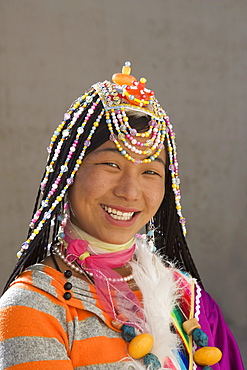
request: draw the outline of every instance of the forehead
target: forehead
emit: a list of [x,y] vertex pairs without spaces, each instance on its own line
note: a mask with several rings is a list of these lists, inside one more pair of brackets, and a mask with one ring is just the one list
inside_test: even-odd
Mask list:
[[[93,150],[86,158],[89,157],[94,158],[92,157],[97,156],[110,155],[110,154],[122,157],[125,161],[129,160],[125,158],[116,147],[113,141],[109,140],[104,143],[105,144],[100,145],[97,149]],[[165,149],[163,149],[158,157],[152,162],[151,163],[155,162],[156,163],[162,163],[164,166],[166,162],[166,156]],[[139,155],[141,154],[132,153],[130,150],[126,149],[126,152],[131,155],[135,158],[141,160],[142,160],[148,157],[147,156],[143,154]],[[142,140],[142,138],[139,139]],[[143,140],[145,140],[144,137]]]

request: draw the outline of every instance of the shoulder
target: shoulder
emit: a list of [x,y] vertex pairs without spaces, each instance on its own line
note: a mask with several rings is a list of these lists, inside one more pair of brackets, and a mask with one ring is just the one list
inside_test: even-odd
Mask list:
[[57,320],[64,323],[66,315],[66,306],[62,299],[58,289],[54,284],[54,279],[44,271],[41,265],[35,265],[34,268],[29,269],[22,273],[12,284],[0,299],[0,307],[1,317],[5,324],[9,322],[11,323],[15,323],[19,322],[20,325],[25,325],[25,321],[31,322],[35,325],[45,320],[50,321]]

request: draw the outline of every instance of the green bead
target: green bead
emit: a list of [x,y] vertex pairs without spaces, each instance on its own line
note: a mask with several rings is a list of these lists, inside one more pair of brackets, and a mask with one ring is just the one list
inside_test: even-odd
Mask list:
[[161,364],[158,358],[154,354],[150,353],[146,354],[143,359],[144,363],[148,369],[149,370],[157,370],[161,368]]
[[134,327],[127,325],[124,324],[122,327],[122,338],[127,342],[129,342],[136,336]]
[[207,347],[208,345],[208,337],[201,329],[197,328],[193,330],[192,335],[193,339],[198,346],[201,347]]

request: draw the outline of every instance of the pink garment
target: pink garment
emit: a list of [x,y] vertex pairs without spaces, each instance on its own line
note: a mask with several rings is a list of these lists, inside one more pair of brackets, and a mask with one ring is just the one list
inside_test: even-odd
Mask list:
[[93,274],[94,281],[97,293],[101,304],[104,311],[113,318],[124,324],[132,325],[139,329],[143,333],[145,330],[145,317],[139,301],[128,285],[117,272],[112,269],[124,266],[133,256],[135,249],[135,245],[125,250],[111,253],[106,253],[95,255],[90,255],[87,241],[79,239],[74,239],[69,242],[66,252],[66,257],[68,261],[72,262],[76,261],[84,270]]

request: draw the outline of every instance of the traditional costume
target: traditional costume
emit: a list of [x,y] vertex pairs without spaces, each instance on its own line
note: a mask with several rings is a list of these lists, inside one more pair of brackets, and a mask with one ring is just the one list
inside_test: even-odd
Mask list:
[[[177,158],[175,136],[169,118],[156,99],[153,92],[146,88],[146,81],[143,77],[138,82],[130,73],[130,63],[126,62],[122,72],[113,76],[113,82],[107,81],[95,84],[92,88],[74,102],[53,134],[48,150],[47,164],[36,202],[28,236],[18,255],[20,259],[7,285],[12,284],[0,300],[0,370],[29,369],[114,369],[181,370],[210,369],[219,370],[244,369],[235,341],[224,321],[217,305],[202,288],[197,279],[198,275],[185,240],[186,231],[185,222],[181,209]],[[168,161],[167,166],[170,182],[166,179],[173,201],[172,206],[166,207],[167,188],[163,202],[148,226],[147,234],[137,235],[126,244],[108,245],[81,230],[70,221],[67,199],[67,191],[72,184],[85,155],[99,146],[99,138],[104,128],[108,134],[104,139],[113,141],[120,154],[137,166],[155,161],[165,147]],[[145,131],[130,126],[129,118],[134,115],[149,117],[148,126]],[[133,216],[107,208],[106,210],[113,218],[121,220]],[[132,271],[129,276],[123,277],[114,270],[126,266]],[[49,253],[57,270],[41,263]],[[67,265],[67,270],[61,271],[54,254]],[[72,275],[72,271],[82,275],[84,280]],[[174,222],[177,230],[169,233]],[[162,247],[165,258],[160,255]]]

